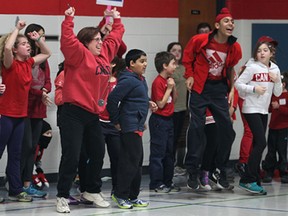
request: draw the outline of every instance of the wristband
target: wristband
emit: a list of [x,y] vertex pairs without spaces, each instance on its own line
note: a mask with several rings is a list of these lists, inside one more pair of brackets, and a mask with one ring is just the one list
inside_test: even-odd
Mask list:
[[42,36],[43,35],[39,36],[39,38],[35,41],[39,42]]

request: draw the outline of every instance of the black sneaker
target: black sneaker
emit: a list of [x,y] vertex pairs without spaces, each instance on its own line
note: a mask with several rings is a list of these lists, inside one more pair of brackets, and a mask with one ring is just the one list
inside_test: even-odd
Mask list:
[[163,184],[153,190],[156,192],[159,193],[169,193],[171,190],[171,188],[166,186],[166,185]]
[[284,184],[288,183],[288,174],[286,173],[282,175],[281,176],[281,183],[285,183]]
[[262,177],[262,182],[265,183],[271,183],[273,178],[273,175],[270,173],[265,171],[265,174],[263,178]]
[[235,164],[235,169],[237,173],[238,173],[240,177],[244,177],[243,176],[245,172],[245,170],[246,164],[244,163],[239,163],[241,162]]
[[198,190],[200,187],[197,177],[198,176],[189,176],[187,183],[187,186],[189,189]]
[[231,190],[235,187],[232,185],[230,185],[226,178],[226,174],[224,172],[220,172],[219,168],[218,170],[217,168],[209,177],[210,182],[214,187],[217,190],[222,190],[222,189],[227,190]]
[[181,188],[177,185],[173,183],[172,183],[170,187],[170,192],[177,192],[181,191]]

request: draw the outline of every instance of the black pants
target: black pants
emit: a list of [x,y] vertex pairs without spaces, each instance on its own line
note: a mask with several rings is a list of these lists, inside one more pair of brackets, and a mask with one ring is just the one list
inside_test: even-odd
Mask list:
[[[216,157],[222,157],[222,150],[219,146],[219,139],[222,133],[217,129],[217,125],[214,123],[210,123],[212,124],[206,124],[205,126],[206,144],[202,160],[201,169],[205,171],[214,172],[217,167],[216,162]],[[229,160],[229,158],[231,151],[231,147],[230,149],[230,153],[226,155],[226,159],[225,164],[227,164]],[[234,142],[236,134],[234,130],[233,130],[232,134],[234,138],[233,137],[233,142]]]
[[[180,136],[181,136],[182,132],[185,128],[184,127],[184,123],[186,115],[186,110],[182,111],[176,112],[175,111],[173,115],[174,133],[174,137],[173,154],[175,162],[174,162],[176,167],[177,166],[183,167],[183,165],[185,153],[184,154],[183,153],[183,149],[185,151],[186,145],[183,145],[179,140]],[[185,142],[183,143],[185,144]]]
[[253,148],[248,159],[247,167],[246,171],[243,176],[240,180],[241,183],[251,183],[255,182],[260,183],[259,169],[261,160],[262,158],[262,154],[266,146],[266,142],[265,131],[266,133],[268,115],[266,114],[262,114],[256,113],[254,114],[244,114],[245,117],[253,135]]
[[[263,169],[269,173],[269,174],[273,175],[275,169],[279,169],[281,177],[286,172],[287,168],[287,144],[288,132],[288,128],[283,128],[285,129],[276,129],[278,130],[273,129],[269,129],[268,138],[268,151],[266,155],[265,159],[263,162]],[[279,158],[278,162],[277,160],[277,153],[279,157]]]
[[[85,180],[86,186],[86,191],[90,193],[100,193],[102,184],[100,174],[102,169],[105,150],[105,144],[102,133],[101,126],[98,115],[89,112],[77,106],[70,104],[64,104],[62,109],[61,118],[61,141],[62,153],[59,170],[59,176],[57,188],[58,192],[57,196],[68,198],[69,196],[69,191],[71,188],[73,180],[76,174],[82,145],[85,145],[86,152],[88,158],[85,170],[87,175]],[[85,135],[85,144],[83,141]]]
[[36,148],[40,138],[42,129],[43,122],[43,118],[25,118],[24,123],[25,121],[25,125],[24,134],[22,146],[21,161],[20,165],[22,182],[31,181],[32,181],[32,177],[34,165],[34,159]]
[[140,190],[142,172],[143,154],[143,148],[142,137],[132,131],[131,133],[120,133],[121,141],[121,147],[120,149],[119,160],[117,178],[117,186],[115,191],[115,195],[120,198],[125,199],[135,199],[138,197]]
[[190,93],[189,105],[190,109],[190,122],[188,130],[187,139],[187,152],[185,160],[185,165],[190,176],[191,175],[197,175],[202,158],[205,146],[205,133],[206,109],[209,108],[216,122],[218,130],[221,131],[221,136],[219,136],[219,144],[218,149],[221,150],[216,156],[215,161],[216,167],[223,172],[225,172],[227,160],[229,157],[232,145],[235,137],[235,133],[233,129],[232,124],[230,117],[227,96],[227,92],[228,88],[225,82],[220,81],[218,82],[206,82],[203,90],[201,95],[194,91]]

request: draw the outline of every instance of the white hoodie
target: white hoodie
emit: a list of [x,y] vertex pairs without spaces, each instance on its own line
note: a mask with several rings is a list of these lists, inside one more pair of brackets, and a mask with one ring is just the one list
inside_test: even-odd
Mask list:
[[[280,75],[280,71],[277,65],[270,61],[270,66],[269,68],[262,63],[251,58],[246,64],[246,67],[244,71],[238,78],[235,83],[235,86],[239,92],[239,94],[244,100],[242,111],[244,113],[253,113],[268,114],[268,110],[272,95],[273,94],[277,97],[281,95],[282,91],[282,85]],[[266,87],[266,92],[262,95],[253,92],[254,87],[261,86]],[[279,82],[275,83],[269,78],[269,72],[277,74],[279,78]]]

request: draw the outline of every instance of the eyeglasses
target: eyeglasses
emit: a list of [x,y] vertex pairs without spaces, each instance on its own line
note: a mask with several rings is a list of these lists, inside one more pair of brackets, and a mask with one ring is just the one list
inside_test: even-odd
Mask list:
[[96,40],[94,41],[98,42],[102,41],[102,38],[92,38],[92,40]]

